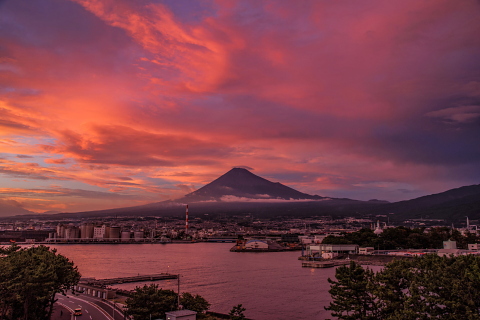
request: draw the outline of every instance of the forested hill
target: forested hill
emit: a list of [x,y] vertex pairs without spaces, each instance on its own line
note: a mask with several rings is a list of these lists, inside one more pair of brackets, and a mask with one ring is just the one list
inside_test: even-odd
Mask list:
[[425,196],[410,200],[385,204],[371,209],[369,213],[384,214],[395,213],[389,216],[391,220],[400,220],[420,218],[440,219],[444,219],[448,221],[453,221],[464,220],[467,216],[471,219],[480,219],[480,185],[471,185],[449,190],[441,193]]

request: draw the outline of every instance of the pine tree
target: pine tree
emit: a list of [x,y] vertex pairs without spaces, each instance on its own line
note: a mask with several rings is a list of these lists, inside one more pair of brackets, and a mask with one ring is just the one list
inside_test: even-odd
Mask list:
[[334,300],[324,309],[332,311],[331,315],[343,320],[371,320],[376,319],[376,307],[374,298],[369,291],[368,287],[374,275],[372,271],[368,269],[366,270],[352,260],[349,265],[337,268],[336,273],[337,282],[329,278],[328,281],[331,285],[329,292]]
[[21,249],[17,246],[6,250],[2,250],[3,255],[0,259],[0,318],[15,319],[43,320],[50,319],[55,301],[55,294],[60,293],[65,294],[66,290],[78,283],[80,276],[77,269],[69,259],[44,246],[35,247]]
[[243,307],[242,304],[239,304],[235,306],[230,310],[229,315],[231,320],[242,320],[246,319],[245,314],[244,316],[244,311],[246,311],[246,308]]
[[198,313],[203,313],[208,310],[210,306],[209,302],[199,295],[192,295],[191,293],[185,292],[181,294],[180,303],[182,305],[184,309],[195,311]]
[[445,320],[480,320],[480,257],[471,255],[454,257],[442,257],[432,254],[408,260],[396,260],[388,264],[380,271],[375,274],[369,270],[365,270],[353,262],[348,266],[338,268],[336,272],[337,281],[329,280],[331,287],[330,291],[333,301],[326,309],[332,311],[332,315],[345,320],[361,319],[404,320],[440,319]]
[[164,290],[160,288],[160,290],[156,284],[152,284],[141,287],[136,287],[131,296],[125,301],[128,308],[126,314],[131,316],[135,320],[165,318],[165,313],[169,311],[177,310],[177,293],[171,290]]

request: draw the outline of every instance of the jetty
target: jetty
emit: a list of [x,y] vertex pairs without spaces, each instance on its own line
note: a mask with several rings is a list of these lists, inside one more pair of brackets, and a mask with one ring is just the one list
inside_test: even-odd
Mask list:
[[302,267],[315,268],[328,268],[343,265],[350,264],[349,260],[327,260],[325,261],[308,261],[302,262]]
[[105,279],[85,278],[80,280],[82,283],[94,286],[105,286],[109,285],[126,283],[156,281],[174,279],[178,279],[178,275],[174,274],[164,273],[159,273],[161,274],[141,275],[126,277],[122,277]]

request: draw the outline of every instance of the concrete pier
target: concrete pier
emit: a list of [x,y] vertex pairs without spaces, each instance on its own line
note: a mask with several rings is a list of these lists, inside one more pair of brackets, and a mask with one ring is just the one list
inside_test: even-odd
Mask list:
[[328,268],[336,266],[345,265],[351,263],[347,260],[329,260],[325,261],[310,261],[302,262],[302,267],[315,268]]
[[81,279],[80,282],[95,286],[103,286],[116,284],[136,282],[140,282],[155,281],[173,279],[177,279],[178,275],[174,274],[163,273],[159,274],[145,275],[140,275],[128,277],[122,277],[106,279],[94,279],[96,278]]

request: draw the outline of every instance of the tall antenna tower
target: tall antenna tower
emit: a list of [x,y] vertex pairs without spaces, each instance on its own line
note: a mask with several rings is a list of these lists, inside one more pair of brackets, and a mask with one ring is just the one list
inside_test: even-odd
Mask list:
[[188,234],[188,203],[186,206],[186,213],[185,228],[185,233]]

